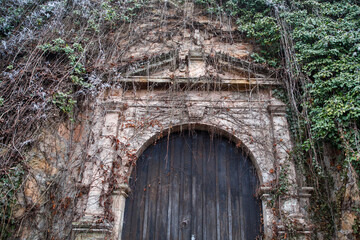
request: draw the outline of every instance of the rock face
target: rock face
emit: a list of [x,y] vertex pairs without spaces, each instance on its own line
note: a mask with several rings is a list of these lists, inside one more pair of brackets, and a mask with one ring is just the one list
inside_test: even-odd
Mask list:
[[[275,73],[261,66],[246,61],[253,49],[250,44],[241,40],[231,22],[225,18],[220,21],[213,21],[205,16],[199,16],[190,3],[185,9],[184,15],[188,17],[182,30],[176,32],[165,41],[157,36],[160,31],[169,31],[166,26],[152,29],[139,43],[129,48],[124,57],[129,61],[105,76],[119,86],[106,89],[90,104],[88,109],[78,116],[79,121],[54,124],[44,131],[41,143],[29,156],[32,176],[26,180],[23,202],[40,213],[21,230],[23,239],[47,239],[46,235],[38,235],[34,229],[45,229],[47,222],[51,222],[51,232],[60,239],[70,238],[75,239],[120,239],[126,198],[130,190],[128,186],[129,178],[138,158],[147,147],[158,139],[172,133],[184,129],[199,129],[227,136],[246,152],[254,165],[260,181],[258,197],[262,199],[264,240],[287,236],[289,230],[301,239],[311,235],[307,214],[307,210],[311,189],[304,186],[298,186],[294,163],[290,156],[292,146],[285,114],[285,104],[272,97],[272,90],[281,84]],[[144,29],[151,28],[152,23],[137,26]],[[108,59],[107,65],[116,64],[116,59]],[[123,39],[117,45],[127,45],[127,40]],[[16,215],[24,214],[20,207]],[[278,182],[280,174],[284,181]],[[350,223],[344,221],[344,226]],[[46,191],[51,194],[43,195]],[[285,190],[278,191],[280,187]]]
[[81,209],[76,209],[76,203],[81,201],[82,194],[86,193],[86,189],[80,184],[82,176],[81,174],[84,162],[83,159],[83,149],[87,148],[90,133],[91,125],[86,119],[86,111],[78,117],[82,124],[62,123],[51,123],[42,133],[38,144],[29,153],[27,157],[30,175],[25,179],[23,194],[19,194],[18,199],[19,206],[14,214],[18,218],[24,218],[18,232],[20,239],[47,239],[50,235],[56,239],[64,239],[71,234],[71,223]]
[[359,227],[360,221],[359,222],[360,210],[360,197],[359,188],[357,184],[356,179],[358,179],[354,170],[351,166],[349,166],[348,173],[348,181],[345,188],[345,192],[342,204],[341,211],[340,224],[340,228],[337,234],[337,239],[357,239],[358,233],[354,233],[354,227],[359,231]]

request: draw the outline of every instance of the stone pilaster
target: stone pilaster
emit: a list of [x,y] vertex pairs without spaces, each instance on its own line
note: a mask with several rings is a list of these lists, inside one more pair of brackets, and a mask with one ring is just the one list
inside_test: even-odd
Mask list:
[[302,188],[299,193],[296,181],[296,172],[290,154],[292,147],[286,116],[286,106],[278,101],[274,100],[269,104],[268,109],[271,120],[273,135],[273,150],[276,163],[278,180],[278,187],[283,187],[287,189],[287,193],[278,199],[279,203],[280,218],[278,220],[277,229],[279,237],[292,236],[296,236],[297,239],[306,239],[312,233],[306,218],[307,216],[306,209],[302,208],[302,203],[306,203],[308,201],[310,188]]
[[79,222],[73,222],[72,225],[72,234],[71,239],[76,240],[102,240],[106,239],[110,235],[112,231],[112,227],[109,223],[91,222],[87,222],[83,220]]
[[72,239],[80,240],[85,239],[104,239],[112,234],[113,224],[103,217],[105,217],[104,201],[103,196],[105,196],[108,190],[109,185],[108,180],[110,175],[114,157],[113,139],[116,135],[118,124],[118,119],[119,117],[117,113],[107,113],[104,119],[104,123],[101,129],[101,133],[98,140],[95,144],[97,149],[97,155],[94,161],[92,172],[87,179],[83,179],[90,186],[85,211],[83,217],[77,222],[73,222]]
[[131,191],[128,185],[126,184],[121,184],[117,187],[119,188],[113,192],[113,203],[112,210],[114,214],[114,216],[113,239],[121,239],[123,222],[125,207],[126,198],[127,198],[130,191]]
[[272,199],[271,192],[271,187],[261,187],[260,190],[260,197],[262,201],[263,217],[264,235],[266,240],[274,238],[273,237],[273,230],[277,220],[274,215],[273,209],[271,208],[270,203]]

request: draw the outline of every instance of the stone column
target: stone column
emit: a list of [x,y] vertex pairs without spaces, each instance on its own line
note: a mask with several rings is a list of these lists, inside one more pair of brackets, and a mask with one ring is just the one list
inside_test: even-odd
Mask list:
[[107,181],[110,175],[114,157],[114,151],[113,142],[117,132],[119,115],[116,113],[107,113],[105,116],[105,121],[100,134],[99,139],[95,139],[94,145],[97,147],[95,162],[92,170],[91,179],[84,180],[90,182],[90,187],[84,215],[78,222],[73,222],[73,234],[72,239],[104,239],[112,233],[112,224],[104,218],[105,216],[104,201],[103,197],[107,193],[109,184]]
[[295,167],[290,155],[290,151],[292,150],[292,145],[285,112],[287,107],[279,101],[275,100],[269,104],[268,109],[271,119],[273,134],[273,147],[274,155],[277,167],[278,188],[282,187],[287,189],[287,193],[279,197],[279,208],[280,214],[277,226],[278,234],[282,236],[293,234],[299,239],[305,239],[311,232],[306,221],[303,213],[300,209],[300,204],[296,179],[296,174]]
[[125,207],[126,198],[128,197],[128,193],[130,192],[130,187],[126,184],[123,184],[119,185],[118,189],[113,192],[113,200],[112,202],[113,204],[112,208],[114,215],[113,239],[115,240],[117,239],[119,240],[121,239],[123,223]]
[[271,192],[271,187],[261,187],[260,190],[261,198],[262,202],[263,216],[263,222],[264,230],[265,240],[268,240],[273,239],[273,230],[277,220],[274,215],[273,211],[270,205],[270,203],[272,199],[270,192]]

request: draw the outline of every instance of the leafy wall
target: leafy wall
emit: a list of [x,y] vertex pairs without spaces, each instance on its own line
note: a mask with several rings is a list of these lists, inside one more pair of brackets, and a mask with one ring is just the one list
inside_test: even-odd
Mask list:
[[[346,198],[349,184],[358,184],[360,171],[359,132],[360,117],[360,7],[357,1],[346,0],[330,1],[311,0],[307,1],[237,0],[226,1],[196,0],[196,4],[204,13],[213,18],[220,18],[225,15],[231,16],[232,21],[237,24],[239,33],[243,38],[257,46],[256,50],[252,55],[252,61],[282,71],[285,87],[277,91],[278,97],[288,103],[288,116],[295,145],[294,154],[299,170],[303,172],[308,184],[316,187],[316,193],[313,198],[313,219],[318,235],[328,239],[337,236],[342,227],[340,218],[347,211],[354,215],[352,224],[355,235],[359,232],[358,227],[360,206],[351,197]],[[67,121],[71,124],[77,123],[79,114],[97,93],[110,86],[109,76],[135,65],[139,58],[125,55],[128,50],[149,33],[136,27],[149,20],[159,18],[158,26],[162,26],[178,12],[182,12],[183,2],[154,2],[134,0],[128,1],[104,0],[100,1],[82,0],[51,1],[43,0],[2,0],[0,4],[0,36],[1,40],[0,125],[1,154],[0,171],[1,185],[2,239],[13,235],[24,217],[14,218],[14,210],[18,195],[29,175],[27,152],[35,147],[44,127],[48,122]],[[175,24],[174,31],[179,31],[182,22],[179,18],[179,26]],[[170,35],[159,33],[157,37],[167,39]],[[30,205],[27,210],[35,208]]]

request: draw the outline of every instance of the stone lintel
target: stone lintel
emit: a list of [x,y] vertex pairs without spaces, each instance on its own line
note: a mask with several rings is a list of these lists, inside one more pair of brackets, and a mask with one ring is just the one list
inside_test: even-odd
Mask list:
[[271,104],[267,106],[269,113],[273,116],[277,116],[281,117],[285,116],[286,110],[286,105],[284,104]]
[[73,222],[72,225],[72,232],[71,239],[74,240],[97,239],[105,239],[106,237],[111,235],[112,231],[112,225],[108,223],[100,222],[99,223],[91,221],[87,221],[84,219],[77,222]]
[[313,192],[314,190],[314,188],[312,187],[301,187],[300,191],[301,190],[303,192]]
[[301,187],[299,191],[299,197],[302,198],[310,198],[312,196],[311,192],[313,192],[314,188],[312,187]]
[[275,78],[235,78],[219,79],[215,81],[213,79],[209,80],[206,76],[195,78],[178,77],[174,78],[166,77],[159,77],[137,76],[132,76],[134,77],[122,78],[114,79],[115,82],[132,83],[139,84],[149,84],[153,83],[162,84],[196,84],[212,84],[217,86],[232,87],[255,85],[264,86],[280,86],[281,82]]

